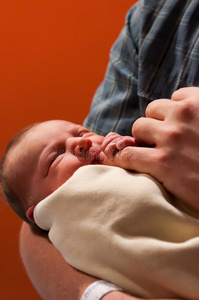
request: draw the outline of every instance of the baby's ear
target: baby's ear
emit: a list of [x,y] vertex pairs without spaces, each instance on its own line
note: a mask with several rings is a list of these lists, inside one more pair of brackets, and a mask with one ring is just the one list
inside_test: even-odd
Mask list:
[[26,212],[26,217],[33,223],[35,223],[33,212],[34,212],[35,205],[31,205],[33,206],[30,206]]

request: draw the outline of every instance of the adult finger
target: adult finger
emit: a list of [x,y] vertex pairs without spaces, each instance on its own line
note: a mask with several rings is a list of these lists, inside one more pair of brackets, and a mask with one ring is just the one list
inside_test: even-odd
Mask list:
[[175,91],[172,95],[171,100],[176,101],[180,101],[184,100],[188,98],[194,94],[196,93],[199,97],[199,88],[197,87],[183,87],[185,88],[181,88]]
[[146,109],[146,113],[145,113],[147,118],[151,118],[159,120],[164,120],[166,115],[166,112],[171,109],[171,108],[173,104],[169,99],[159,99],[149,103],[149,104]]
[[140,144],[144,144],[154,146],[160,141],[162,137],[162,133],[164,129],[163,126],[163,121],[158,120],[150,118],[138,118],[133,125],[132,130],[132,134],[134,137],[136,142]]
[[155,163],[157,160],[158,150],[154,148],[136,147],[129,146],[131,147],[127,147],[115,154],[115,156],[111,159],[103,154],[105,153],[100,153],[100,159],[102,164],[121,167],[125,169],[151,174],[153,176],[158,175],[158,167],[156,163]]

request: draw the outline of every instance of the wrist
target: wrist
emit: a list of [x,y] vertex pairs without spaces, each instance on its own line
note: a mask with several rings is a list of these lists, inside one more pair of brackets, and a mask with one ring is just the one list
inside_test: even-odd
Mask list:
[[80,300],[101,300],[102,298],[105,299],[104,296],[113,291],[122,291],[122,289],[115,285],[107,281],[103,280],[98,280],[100,281],[97,281],[88,286],[86,290],[84,292]]

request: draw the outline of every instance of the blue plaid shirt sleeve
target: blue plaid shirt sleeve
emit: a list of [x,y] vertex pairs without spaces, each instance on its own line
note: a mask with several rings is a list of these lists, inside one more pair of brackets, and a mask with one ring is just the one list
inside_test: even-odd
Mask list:
[[110,60],[104,80],[96,92],[91,107],[90,112],[84,123],[90,130],[102,135],[104,135],[111,131],[117,132],[123,135],[130,135],[133,122],[138,118],[144,115],[147,104],[155,99],[162,98],[170,98],[173,92],[181,87],[190,86],[199,86],[199,0],[141,0],[134,5],[127,14],[125,26],[111,50],[110,55]]

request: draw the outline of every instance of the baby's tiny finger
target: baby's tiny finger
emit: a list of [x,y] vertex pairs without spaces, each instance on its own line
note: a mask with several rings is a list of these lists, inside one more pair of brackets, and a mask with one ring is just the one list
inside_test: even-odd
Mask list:
[[131,146],[135,146],[137,145],[134,138],[129,136],[124,136],[124,138],[117,142],[119,143],[116,144],[117,150],[121,150],[125,148],[126,147]]
[[118,151],[115,145],[116,144],[111,144],[113,145],[108,145],[105,150],[104,152],[106,156],[110,159],[112,159]]
[[115,139],[119,137],[119,135],[117,133],[111,132],[109,133],[105,136],[105,137],[103,142],[101,146],[102,150],[106,150],[104,149]]

